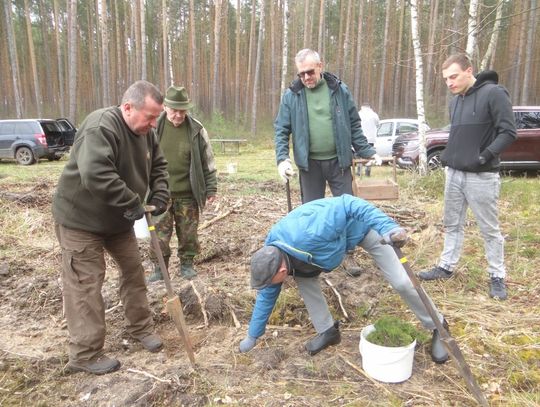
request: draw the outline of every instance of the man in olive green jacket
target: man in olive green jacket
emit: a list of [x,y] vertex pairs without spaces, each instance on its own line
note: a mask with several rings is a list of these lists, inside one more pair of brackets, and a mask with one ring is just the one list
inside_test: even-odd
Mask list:
[[[193,106],[184,87],[170,86],[166,92],[164,103],[165,110],[158,119],[157,126],[158,140],[168,162],[167,167],[170,177],[169,185],[171,196],[171,203],[167,211],[155,219],[156,230],[167,267],[171,256],[170,241],[175,228],[178,241],[177,255],[180,261],[179,275],[188,280],[194,278],[197,273],[193,266],[193,259],[199,252],[199,244],[197,231],[199,219],[199,211],[204,209],[206,203],[211,203],[216,199],[217,185],[216,170],[213,152],[207,132],[200,122],[191,117],[188,112]],[[163,279],[162,271],[157,263],[155,254],[151,252],[151,257],[154,262],[154,272],[149,278],[150,282]]]
[[133,228],[134,221],[143,217],[145,200],[156,208],[153,214],[164,213],[169,198],[166,161],[159,147],[154,129],[162,109],[163,96],[155,86],[145,81],[138,81],[129,87],[123,97],[121,105],[98,110],[88,115],[78,131],[69,159],[60,177],[52,208],[57,236],[62,250],[63,271],[62,276],[64,305],[69,334],[69,361],[65,369],[72,372],[83,371],[95,374],[109,373],[121,367],[119,361],[104,354],[105,328],[105,306],[101,292],[105,274],[105,249],[118,265],[120,298],[128,325],[127,333],[141,343],[145,349],[155,353],[162,348],[162,341],[154,332],[152,315],[148,303],[141,258]]

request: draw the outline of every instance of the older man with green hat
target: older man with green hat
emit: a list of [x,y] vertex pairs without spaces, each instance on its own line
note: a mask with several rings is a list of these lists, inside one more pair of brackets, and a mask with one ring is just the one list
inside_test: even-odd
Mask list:
[[[193,266],[193,259],[199,252],[199,244],[197,232],[200,211],[208,204],[212,203],[216,198],[217,184],[215,161],[208,134],[202,124],[188,114],[188,110],[194,107],[185,88],[180,86],[172,86],[167,89],[164,101],[164,110],[157,122],[157,134],[160,145],[168,162],[167,168],[169,175],[169,187],[171,195],[171,201],[166,212],[154,219],[161,249],[167,266],[171,255],[170,242],[174,227],[178,241],[179,276],[189,280],[195,277],[197,273]],[[151,252],[150,256],[154,263],[154,270],[147,281],[151,282],[163,279],[162,271],[156,259],[155,253]]]

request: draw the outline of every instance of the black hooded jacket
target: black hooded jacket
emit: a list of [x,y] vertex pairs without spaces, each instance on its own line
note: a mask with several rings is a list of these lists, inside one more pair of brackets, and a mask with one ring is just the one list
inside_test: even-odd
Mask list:
[[[443,165],[462,171],[473,172],[498,172],[500,165],[500,154],[517,138],[514,115],[509,95],[506,89],[498,83],[498,74],[493,71],[484,71],[478,74],[475,84],[463,95],[457,95],[450,101],[449,110],[451,128],[447,146],[441,155]],[[481,165],[480,155],[487,161]]]

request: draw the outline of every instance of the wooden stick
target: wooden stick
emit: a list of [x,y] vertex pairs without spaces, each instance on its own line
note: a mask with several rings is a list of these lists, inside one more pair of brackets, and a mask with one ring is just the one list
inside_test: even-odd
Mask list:
[[197,290],[195,286],[193,281],[190,281],[191,286],[195,294],[198,299],[199,303],[201,307],[201,311],[203,316],[204,322],[204,326],[207,327],[209,326],[207,314],[207,312],[204,306],[203,300],[201,296]]
[[336,295],[337,296],[340,307],[346,319],[349,320],[349,317],[347,311],[346,311],[342,301],[342,298],[340,294],[332,283],[325,277],[324,280],[326,283],[333,291]]
[[224,213],[220,215],[219,215],[212,219],[199,226],[198,230],[202,230],[206,228],[216,222],[224,218],[234,212],[238,207],[242,206],[242,199],[240,199],[233,205],[231,209]]
[[143,376],[145,376],[153,379],[160,382],[165,383],[171,383],[171,380],[169,379],[162,379],[158,377],[147,372],[130,368],[126,370],[129,372],[145,375]]
[[236,328],[241,328],[241,325],[231,305],[229,304],[227,304],[227,305],[229,309],[234,322]]

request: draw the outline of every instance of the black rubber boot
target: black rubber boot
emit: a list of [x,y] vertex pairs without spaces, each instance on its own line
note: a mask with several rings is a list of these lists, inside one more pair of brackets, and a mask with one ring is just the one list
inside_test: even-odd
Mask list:
[[322,333],[317,335],[311,339],[306,343],[305,347],[309,355],[314,355],[328,347],[332,345],[340,344],[341,338],[339,330],[339,321],[336,321],[333,326]]

